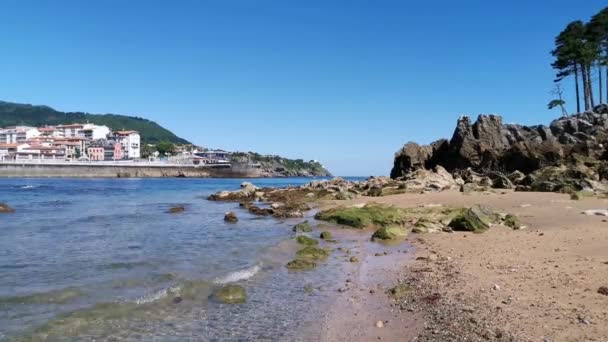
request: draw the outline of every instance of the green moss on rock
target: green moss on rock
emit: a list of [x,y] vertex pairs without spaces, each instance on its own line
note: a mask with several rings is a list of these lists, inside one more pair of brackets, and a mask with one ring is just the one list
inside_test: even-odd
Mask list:
[[405,239],[408,234],[407,228],[398,226],[392,226],[390,227],[383,227],[375,231],[372,237],[372,241],[379,240],[390,240]]
[[294,232],[312,232],[312,228],[308,221],[304,221],[304,222],[299,223],[294,226],[293,229]]
[[290,270],[297,271],[301,271],[310,270],[316,267],[318,265],[314,262],[309,260],[301,259],[297,259],[295,260],[289,261],[286,265],[286,267]]
[[320,248],[312,246],[307,246],[303,248],[296,252],[296,257],[300,259],[319,260],[325,260],[329,256],[329,252],[327,250]]
[[319,243],[317,240],[304,235],[301,235],[297,237],[296,240],[299,244],[301,244],[309,246],[317,245]]
[[398,208],[390,206],[377,204],[368,204],[362,207],[338,207],[322,211],[316,214],[315,218],[319,220],[327,221],[359,229],[374,225],[379,226],[400,225],[406,223],[406,213],[402,210]]
[[324,231],[320,233],[320,238],[324,240],[329,240],[333,238],[332,233],[328,231]]
[[504,225],[511,228],[516,230],[521,228],[523,226],[522,225],[519,219],[516,215],[511,214],[507,214],[503,222]]
[[494,215],[488,208],[476,205],[464,211],[453,218],[449,224],[449,227],[456,231],[482,232],[490,228],[490,226],[495,220]]
[[232,284],[231,285],[227,285],[217,289],[213,293],[213,298],[221,302],[229,304],[233,304],[242,303],[246,302],[247,297],[245,289],[241,286]]

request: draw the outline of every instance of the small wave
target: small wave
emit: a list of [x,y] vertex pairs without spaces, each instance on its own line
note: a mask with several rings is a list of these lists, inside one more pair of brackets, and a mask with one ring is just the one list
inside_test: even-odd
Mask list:
[[22,189],[31,189],[39,187],[40,186],[30,185],[26,185],[24,186],[19,187]]
[[181,290],[180,286],[175,286],[167,288],[148,294],[143,296],[135,300],[134,302],[139,305],[151,303],[160,300],[169,296],[169,295],[174,296],[180,296],[180,292]]
[[233,272],[230,273],[225,276],[216,278],[213,283],[220,285],[246,280],[252,277],[259,272],[262,268],[262,264],[260,263],[258,264],[246,269]]

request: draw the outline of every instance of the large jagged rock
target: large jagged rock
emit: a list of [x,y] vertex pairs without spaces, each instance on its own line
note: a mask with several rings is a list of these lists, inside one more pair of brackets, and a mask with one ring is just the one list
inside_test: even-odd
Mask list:
[[[601,105],[588,112],[562,117],[551,122],[549,126],[527,126],[512,124],[504,124],[501,117],[496,115],[480,115],[474,123],[467,115],[459,118],[453,135],[449,142],[443,139],[426,146],[420,146],[409,142],[395,154],[395,160],[391,175],[395,179],[416,177],[423,170],[430,170],[439,165],[443,167],[450,173],[457,175],[466,183],[478,184],[480,189],[486,186],[480,183],[486,175],[492,182],[491,186],[498,188],[514,188],[550,191],[560,190],[559,183],[556,187],[551,180],[537,180],[537,184],[533,186],[534,181],[525,176],[549,167],[569,166],[583,164],[595,170],[601,177],[591,178],[587,177],[577,178],[577,187],[600,189],[606,186],[593,182],[602,182],[608,179],[608,167],[601,161],[608,160],[608,152],[605,147],[608,143],[608,105]],[[511,173],[517,170],[524,175]]]

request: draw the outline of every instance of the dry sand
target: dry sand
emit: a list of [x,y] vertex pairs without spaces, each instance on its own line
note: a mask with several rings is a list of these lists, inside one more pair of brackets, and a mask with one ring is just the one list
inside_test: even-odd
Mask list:
[[[375,202],[407,207],[433,204],[460,207],[478,204],[486,205],[497,211],[517,214],[528,228],[516,231],[499,225],[482,234],[463,233],[411,234],[408,242],[414,245],[414,255],[392,251],[388,256],[375,257],[373,248],[362,246],[359,266],[352,271],[351,290],[342,292],[325,325],[325,341],[368,341],[372,340],[395,341],[477,341],[494,340],[537,341],[608,341],[608,296],[598,293],[600,286],[608,286],[608,217],[582,215],[581,211],[591,209],[608,209],[608,200],[588,197],[578,201],[570,200],[568,195],[549,193],[506,192],[464,194],[452,191],[438,193],[397,195],[378,198],[360,198],[349,203]],[[390,298],[384,291],[400,281],[411,287],[411,295],[399,301]],[[375,327],[377,320],[388,321],[382,328]]]

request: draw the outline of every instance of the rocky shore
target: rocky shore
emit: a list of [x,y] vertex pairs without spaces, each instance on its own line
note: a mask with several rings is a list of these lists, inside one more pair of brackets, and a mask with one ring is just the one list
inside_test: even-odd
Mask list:
[[468,116],[459,117],[453,136],[450,140],[441,139],[429,145],[423,146],[410,142],[396,153],[391,175],[395,179],[407,178],[420,170],[430,170],[441,167],[451,174],[458,183],[471,185],[463,187],[464,191],[486,190],[490,188],[513,189],[520,191],[532,191],[574,193],[580,192],[602,194],[607,191],[608,171],[608,156],[605,152],[605,147],[608,142],[608,105],[600,105],[592,111],[556,119],[547,126],[525,126],[513,124],[504,124],[501,117],[496,115],[480,115],[473,124]]
[[[304,271],[321,266],[327,257],[342,257],[348,265],[347,284],[336,284],[337,307],[345,309],[330,313],[323,325],[326,340],[344,339],[359,341],[374,339],[393,341],[411,340],[420,341],[599,341],[607,335],[605,310],[608,284],[603,276],[608,260],[605,246],[608,241],[603,215],[608,216],[601,180],[587,184],[591,179],[555,171],[560,177],[547,176],[549,170],[570,170],[581,165],[573,164],[548,167],[525,174],[516,171],[506,174],[469,168],[452,174],[439,164],[432,169],[416,168],[397,178],[373,177],[361,182],[350,182],[339,178],[325,181],[314,181],[299,187],[278,188],[260,188],[245,182],[239,190],[211,195],[209,199],[240,202],[242,208],[255,214],[280,218],[297,217],[314,208],[317,212],[316,219],[330,224],[329,228],[316,224],[314,229],[293,228],[297,236],[307,235],[297,241],[303,246],[286,268]],[[542,181],[573,187],[570,191],[538,192],[522,180],[541,176]],[[322,229],[337,237],[334,248],[321,247],[315,238]],[[360,242],[357,250],[344,250],[341,239]],[[415,245],[415,254],[402,253],[398,246],[407,249]],[[385,245],[384,237],[397,243]],[[391,258],[381,259],[388,252]],[[341,231],[349,231],[348,238]]]

